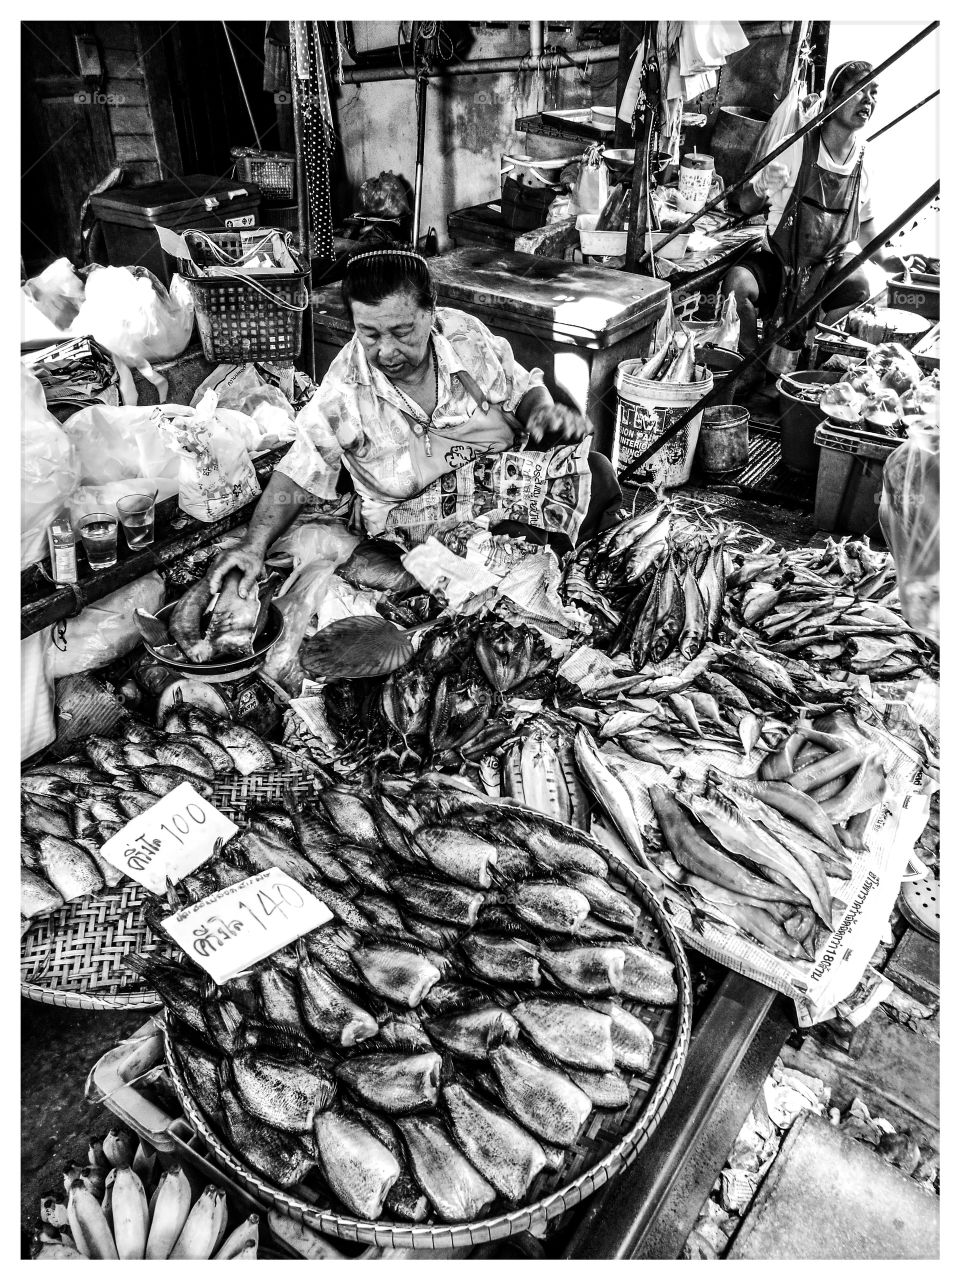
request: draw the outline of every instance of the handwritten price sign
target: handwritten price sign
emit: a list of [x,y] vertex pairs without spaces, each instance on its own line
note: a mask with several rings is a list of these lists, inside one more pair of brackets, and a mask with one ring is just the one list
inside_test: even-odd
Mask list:
[[168,877],[174,884],[203,864],[237,832],[236,825],[205,800],[188,782],[175,788],[148,810],[125,826],[102,846],[101,853],[107,861],[152,892],[163,893]]
[[332,913],[322,902],[277,867],[265,871],[218,892],[164,920],[162,925],[178,945],[220,985],[254,964],[332,919]]

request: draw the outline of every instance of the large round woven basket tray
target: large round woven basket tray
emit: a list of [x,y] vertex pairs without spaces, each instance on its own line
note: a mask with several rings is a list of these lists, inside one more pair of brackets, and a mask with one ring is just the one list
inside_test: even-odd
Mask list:
[[551,1219],[571,1209],[630,1165],[656,1128],[675,1091],[686,1056],[692,1024],[692,988],[688,964],[676,930],[631,868],[582,832],[567,828],[581,843],[602,854],[609,862],[611,879],[620,882],[644,908],[641,942],[650,950],[669,957],[675,966],[678,1001],[668,1008],[623,1001],[625,1007],[647,1024],[654,1036],[654,1051],[647,1071],[630,1075],[631,1103],[620,1111],[594,1111],[560,1171],[544,1171],[531,1186],[528,1202],[515,1209],[472,1222],[411,1224],[402,1222],[364,1221],[337,1211],[326,1202],[323,1184],[311,1185],[312,1174],[302,1185],[287,1192],[268,1183],[225,1143],[193,1099],[180,1068],[173,1031],[168,1020],[165,1025],[166,1058],[172,1082],[187,1118],[224,1169],[259,1199],[313,1229],[351,1241],[379,1246],[428,1250],[458,1248],[486,1243],[543,1226]]
[[130,881],[114,889],[70,903],[50,914],[37,919],[21,939],[21,994],[28,999],[56,1006],[90,1010],[128,1010],[157,1008],[161,1003],[157,995],[138,976],[124,966],[123,959],[133,951],[148,955],[161,944],[143,917],[145,890]]

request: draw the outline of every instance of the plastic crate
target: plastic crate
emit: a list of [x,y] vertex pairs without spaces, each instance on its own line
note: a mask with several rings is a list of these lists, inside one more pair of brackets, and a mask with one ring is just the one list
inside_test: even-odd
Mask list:
[[887,283],[887,302],[890,307],[913,312],[923,317],[935,320],[940,319],[940,276],[913,272],[909,281],[905,281],[902,273]]
[[884,538],[879,521],[879,508],[882,495],[883,466],[889,454],[903,442],[891,439],[888,443],[882,443],[876,438],[867,439],[860,433],[844,431],[821,425],[815,430],[814,441],[821,448],[814,511],[814,523],[819,530]]
[[235,163],[235,171],[238,178],[245,182],[255,183],[260,189],[264,199],[272,201],[289,201],[294,199],[296,163],[295,154],[281,151],[266,151],[249,148],[239,147],[231,149],[231,156]]

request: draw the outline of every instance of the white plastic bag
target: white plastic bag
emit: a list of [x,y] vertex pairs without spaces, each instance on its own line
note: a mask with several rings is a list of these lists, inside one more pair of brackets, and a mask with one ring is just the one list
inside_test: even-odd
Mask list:
[[151,367],[153,363],[172,359],[181,353],[189,342],[194,323],[193,302],[182,279],[174,275],[169,292],[151,272],[141,267],[102,267],[91,272],[87,279],[85,300],[74,324],[75,331],[91,335],[112,353],[117,364],[124,404],[137,405],[138,397],[131,370],[136,369],[157,388],[159,400],[164,402],[167,392],[167,381]]
[[889,455],[884,464],[879,520],[896,565],[900,601],[904,616],[912,627],[937,643],[940,639],[940,428],[930,420],[922,420],[910,427],[906,442]]
[[169,445],[179,456],[179,507],[186,513],[203,522],[216,522],[259,496],[261,489],[249,452],[256,449],[259,433],[257,427],[247,415],[218,407],[216,391],[207,391],[195,408],[184,406],[162,406],[154,409],[158,426]]
[[145,576],[92,604],[87,605],[79,615],[67,621],[61,638],[59,623],[52,628],[45,656],[45,668],[48,679],[56,679],[105,666],[132,650],[140,641],[140,633],[134,620],[134,609],[139,607],[153,614],[162,606],[165,593],[164,582],[157,572]]
[[52,520],[64,507],[78,480],[78,465],[69,437],[47,408],[42,386],[36,377],[21,363],[21,569],[41,560],[48,554],[47,531]]
[[37,276],[24,283],[21,288],[22,314],[21,336],[23,341],[46,339],[57,341],[73,332],[72,325],[84,300],[84,284],[67,258],[58,258]]
[[191,406],[196,407],[208,389],[216,392],[220,408],[232,410],[246,415],[255,423],[260,435],[256,446],[257,452],[276,448],[279,444],[293,440],[295,433],[295,410],[282,391],[263,377],[253,362],[240,365],[221,364],[200,384],[191,400]]
[[91,405],[71,416],[63,427],[74,448],[79,471],[77,486],[70,495],[69,508],[74,528],[82,515],[95,509],[114,514],[117,500],[127,494],[156,492],[158,502],[178,493],[180,460],[158,429],[154,407]]
[[20,720],[21,745],[20,754],[21,761],[48,746],[56,739],[54,686],[45,669],[44,655],[47,642],[45,633],[39,632],[21,640],[20,657],[21,715]]
[[[766,124],[755,145],[748,167],[753,167],[788,137],[819,113],[822,102],[819,94],[811,94],[801,99],[799,80],[794,80],[781,103],[777,107]],[[779,158],[785,163],[790,155],[789,151]]]

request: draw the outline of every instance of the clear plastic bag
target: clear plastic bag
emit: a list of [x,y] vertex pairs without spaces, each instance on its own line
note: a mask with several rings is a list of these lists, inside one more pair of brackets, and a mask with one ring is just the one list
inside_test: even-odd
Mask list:
[[192,406],[197,406],[207,390],[216,391],[220,408],[243,413],[253,420],[260,434],[256,449],[261,451],[272,449],[285,442],[292,441],[295,434],[295,411],[283,392],[264,377],[253,362],[240,365],[221,364],[200,384],[191,401]]
[[896,564],[900,601],[905,618],[914,629],[939,644],[940,564],[940,458],[939,427],[928,419],[910,427],[906,442],[889,455],[884,465],[881,504],[879,514],[880,523]]
[[138,397],[131,370],[135,369],[156,387],[161,403],[166,399],[168,383],[152,367],[153,362],[170,360],[179,355],[189,342],[194,326],[193,302],[181,278],[174,275],[169,292],[148,269],[140,267],[102,267],[91,271],[86,283],[86,295],[73,326],[75,332],[90,335],[111,352],[117,364],[124,404],[137,405]]
[[138,607],[155,614],[163,603],[165,593],[164,582],[157,572],[145,576],[92,604],[87,605],[79,615],[53,627],[45,656],[46,676],[51,680],[105,666],[134,649],[140,640],[140,632],[134,620],[134,610]]
[[78,480],[78,464],[70,438],[47,408],[42,385],[33,373],[21,364],[21,569],[42,559],[48,554],[47,531],[52,520],[64,507]]
[[56,341],[73,332],[72,325],[84,300],[84,284],[67,258],[58,258],[42,272],[24,283],[21,289],[22,311],[22,340],[47,339]]

